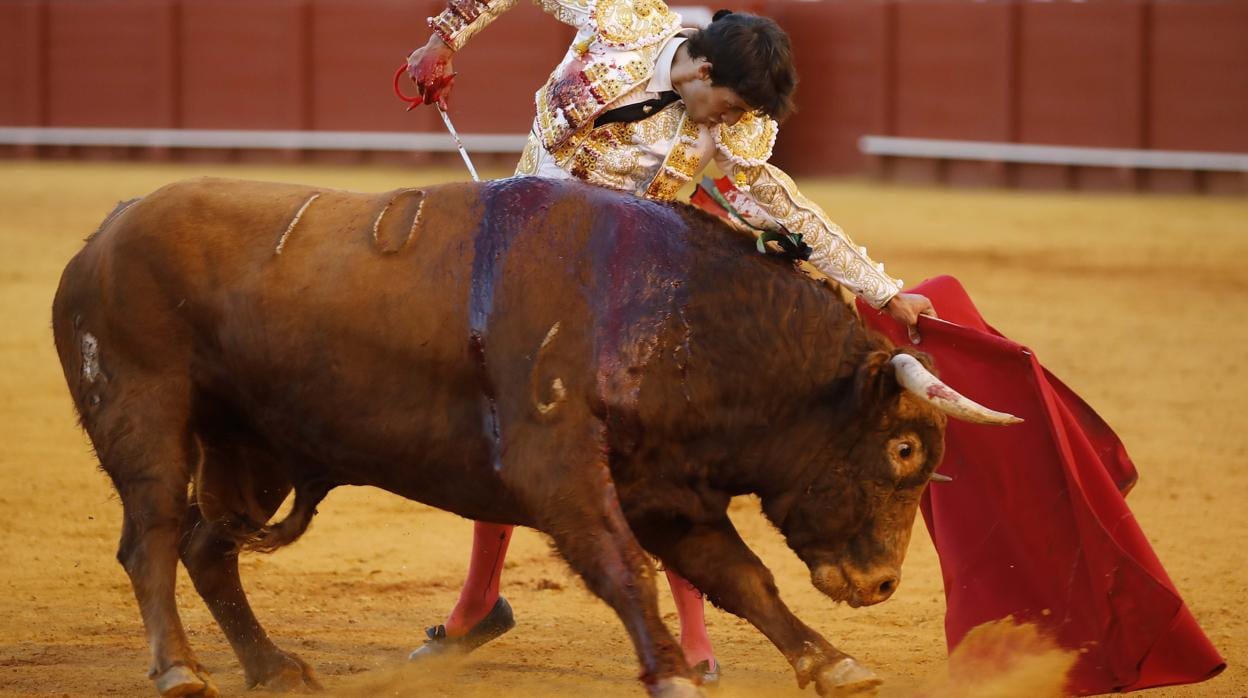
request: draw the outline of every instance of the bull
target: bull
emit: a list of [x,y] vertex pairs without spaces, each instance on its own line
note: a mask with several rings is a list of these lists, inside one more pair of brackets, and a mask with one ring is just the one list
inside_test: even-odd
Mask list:
[[[699,211],[567,182],[518,178],[374,195],[290,185],[206,179],[175,183],[115,210],[66,267],[53,304],[56,347],[79,418],[125,509],[117,557],[132,581],[152,652],[150,675],[161,696],[216,695],[216,687],[191,650],[174,601],[175,570],[179,559],[236,653],[249,685],[290,690],[318,685],[312,668],[268,638],[247,602],[236,563],[239,549],[276,550],[301,536],[326,493],[340,485],[370,485],[469,518],[542,530],[590,590],[613,608],[633,641],[645,686],[655,695],[698,695],[690,668],[657,611],[652,555],[702,589],[714,604],[753,623],[784,654],[802,687],[813,681],[823,696],[874,688],[877,676],[808,627],[782,604],[771,574],[738,535],[726,514],[731,497],[752,493],[826,596],[855,606],[879,603],[895,591],[919,499],[941,458],[946,415],[1003,424],[1014,418],[976,405],[940,383],[919,358],[866,330],[849,306],[775,257],[754,254],[751,241]],[[278,523],[270,519],[293,490],[293,510]]]

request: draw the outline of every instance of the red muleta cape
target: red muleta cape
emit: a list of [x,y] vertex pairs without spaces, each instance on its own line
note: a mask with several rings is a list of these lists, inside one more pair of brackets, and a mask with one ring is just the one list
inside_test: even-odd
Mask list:
[[[984,426],[949,420],[945,456],[939,471],[955,481],[931,486],[923,498],[922,511],[939,557],[947,600],[946,633],[950,651],[975,626],[1009,616],[1038,625],[1065,647],[1082,651],[1066,690],[1083,695],[1204,681],[1218,674],[1226,665],[1185,606],[1124,500],[1138,475],[1117,436],[1091,408],[1045,368],[1027,348],[1004,337],[985,322],[958,281],[943,275],[911,289],[930,298],[941,319],[922,318],[920,350],[931,355],[944,382],[979,403],[1023,417],[1025,423],[1006,427]],[[860,302],[860,313],[867,325],[889,337],[897,346],[911,346],[904,327]]]

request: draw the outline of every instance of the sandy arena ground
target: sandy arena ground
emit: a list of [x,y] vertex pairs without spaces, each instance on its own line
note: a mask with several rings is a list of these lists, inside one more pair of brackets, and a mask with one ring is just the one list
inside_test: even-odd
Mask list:
[[[1142,475],[1131,506],[1192,610],[1231,667],[1204,685],[1153,691],[1158,696],[1243,696],[1248,694],[1248,614],[1244,602],[1248,564],[1248,369],[1242,367],[1248,332],[1248,200],[948,191],[810,181],[803,188],[894,273],[912,282],[940,273],[959,276],[991,323],[1032,350],[1118,429]],[[62,267],[118,200],[140,196],[174,179],[203,174],[290,181],[376,191],[462,178],[462,172],[380,168],[301,168],[0,162],[0,520],[0,695],[154,696],[145,674],[149,653],[128,579],[114,559],[121,509],[74,419],[49,332],[50,304]],[[420,669],[405,667],[405,656],[452,605],[466,562],[470,525],[459,518],[377,491],[345,488],[332,492],[303,541],[272,556],[245,555],[242,571],[256,611],[277,642],[313,663],[333,696],[640,696],[636,663],[622,627],[530,530],[517,533],[502,584],[520,623],[515,631],[460,663]],[[857,611],[833,605],[810,586],[806,570],[746,499],[733,506],[742,533],[774,571],[785,599],[804,620],[887,677],[884,695],[913,695],[944,668],[943,599],[936,555],[920,523],[914,537],[902,587],[889,603]],[[712,609],[707,618],[726,674],[719,696],[802,696],[780,654],[745,622]],[[183,572],[178,597],[193,644],[227,696],[244,692],[241,669]],[[665,617],[676,620],[664,589]]]

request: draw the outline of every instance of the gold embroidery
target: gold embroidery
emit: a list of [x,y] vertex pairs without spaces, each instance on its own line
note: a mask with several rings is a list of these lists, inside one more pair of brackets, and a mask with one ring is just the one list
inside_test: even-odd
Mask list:
[[591,81],[596,81],[604,79],[609,73],[611,67],[604,63],[595,63],[587,66],[584,70],[585,76]]
[[435,17],[428,18],[428,24],[452,50],[459,51],[474,36],[491,23],[500,15],[513,7],[517,0],[475,0],[470,9],[461,6],[460,11],[475,18],[469,23],[460,13],[449,7]]
[[660,0],[589,0],[588,7],[589,16],[604,43],[613,48],[631,50],[659,42],[680,28],[680,18]]
[[[587,18],[587,5],[586,0],[534,0],[534,4],[539,6],[542,10],[556,18],[560,22],[576,27],[582,27]],[[587,47],[592,37],[573,45],[578,47],[583,43]]]
[[575,177],[587,181],[618,189],[624,188],[621,178],[629,172],[636,163],[636,157],[630,158],[618,155],[624,134],[625,124],[616,123],[593,129],[583,141],[575,153],[572,160],[570,170]]
[[517,175],[536,175],[537,165],[538,150],[541,146],[538,140],[534,135],[530,134],[522,153],[514,174]]
[[656,170],[657,155],[655,150],[676,139],[684,112],[682,105],[672,105],[650,117],[636,122],[607,124],[591,130],[578,141],[579,145],[570,156],[567,168],[575,177],[594,184],[636,193],[642,192],[653,178]]
[[639,83],[649,78],[653,73],[653,61],[648,65],[642,61],[638,60],[631,60],[624,64],[623,70],[627,75],[629,79],[635,83]]
[[648,118],[629,124],[630,129],[629,138],[632,143],[642,146],[646,146],[670,140],[676,136],[681,125],[684,114],[683,104],[672,104]]
[[588,7],[587,0],[534,0],[534,3],[550,14],[557,15],[562,11],[574,11],[587,12]]
[[696,175],[702,160],[697,150],[700,133],[700,126],[690,120],[682,107],[682,115],[677,137],[669,153],[645,193],[646,198],[664,201],[672,200],[683,186]]
[[714,132],[716,145],[722,153],[738,166],[745,167],[753,167],[762,165],[770,159],[778,131],[778,124],[768,117],[748,113],[732,126],[720,125]]

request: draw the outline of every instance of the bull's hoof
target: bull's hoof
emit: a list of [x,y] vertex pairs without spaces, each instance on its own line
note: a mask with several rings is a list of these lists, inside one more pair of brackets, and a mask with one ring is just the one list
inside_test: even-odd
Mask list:
[[266,662],[265,669],[259,676],[253,677],[249,676],[249,688],[257,688],[277,692],[307,692],[323,690],[312,667],[295,654],[280,650]]
[[700,686],[711,688],[718,687],[721,679],[721,666],[718,661],[703,660],[692,667],[693,672],[700,677]]
[[154,679],[155,687],[162,698],[180,698],[184,697],[201,698],[218,698],[219,692],[206,671],[202,670],[197,671],[185,665],[175,665],[166,670]]
[[506,633],[515,626],[514,614],[508,602],[501,595],[489,613],[463,636],[452,638],[447,637],[445,626],[441,625],[426,629],[427,642],[409,654],[409,661],[416,661],[450,653],[466,654]]
[[851,657],[845,657],[834,664],[820,670],[816,676],[816,686],[820,696],[851,696],[874,695],[882,681],[875,673],[860,664]]
[[653,698],[701,698],[705,696],[703,692],[692,680],[680,677],[659,680],[651,687],[650,694]]

